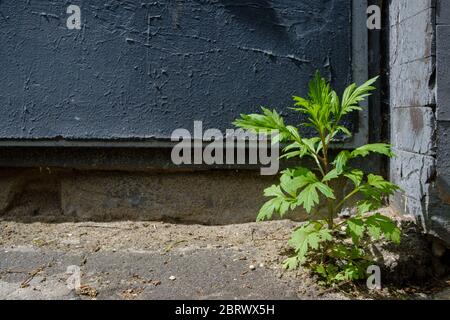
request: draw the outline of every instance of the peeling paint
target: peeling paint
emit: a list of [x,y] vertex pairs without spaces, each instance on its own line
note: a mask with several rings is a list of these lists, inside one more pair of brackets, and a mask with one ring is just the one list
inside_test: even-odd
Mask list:
[[[326,0],[238,0],[181,0],[125,1],[111,0],[71,1],[81,8],[82,21],[81,30],[66,29],[66,2],[2,0],[0,4],[0,100],[1,114],[0,139],[119,139],[168,138],[175,128],[184,127],[190,129],[194,120],[203,120],[205,126],[226,130],[238,114],[258,111],[260,104],[286,110],[292,104],[291,95],[305,95],[310,76],[318,69],[331,79],[340,92],[351,77],[351,44],[350,1]],[[286,111],[287,121],[296,124],[303,119]]]

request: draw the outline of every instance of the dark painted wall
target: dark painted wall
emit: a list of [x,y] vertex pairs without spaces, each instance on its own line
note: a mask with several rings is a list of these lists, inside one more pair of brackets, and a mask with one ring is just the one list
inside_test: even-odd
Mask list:
[[433,232],[445,240],[450,249],[450,143],[450,45],[449,41],[450,37],[450,8],[446,1],[440,0],[436,2],[437,13],[436,11],[436,42],[436,98],[437,102],[435,110],[436,114],[435,137],[436,156],[435,171],[436,186],[432,191],[432,196],[430,206],[430,211],[428,225]]
[[[260,104],[281,108],[291,106],[291,95],[305,93],[308,81],[315,69],[320,68],[340,89],[351,80],[351,0],[188,0],[129,1],[95,0],[83,1],[1,0],[0,6],[0,139],[42,139],[61,138],[68,139],[167,138],[175,128],[192,128],[193,120],[204,120],[204,127],[231,128],[231,122],[239,113],[257,111]],[[66,26],[67,8],[71,3],[81,7],[81,30],[69,30]],[[290,116],[294,123],[300,119]]]

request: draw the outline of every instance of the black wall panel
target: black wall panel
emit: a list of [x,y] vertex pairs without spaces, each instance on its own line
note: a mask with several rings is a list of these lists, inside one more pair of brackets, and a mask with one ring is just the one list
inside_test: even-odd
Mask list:
[[[231,123],[239,114],[257,111],[260,104],[285,110],[291,105],[291,96],[305,94],[308,82],[315,70],[319,69],[341,90],[352,78],[352,49],[351,0],[164,0],[144,1],[88,0],[84,1],[2,0],[0,6],[0,139],[7,140],[56,139],[79,140],[91,139],[112,140],[121,139],[138,140],[146,138],[167,139],[175,128],[192,128],[194,120],[203,120],[205,128],[232,128]],[[66,27],[67,7],[72,4],[81,8],[81,30],[71,30]],[[296,115],[286,111],[289,121],[295,124],[302,120]]]

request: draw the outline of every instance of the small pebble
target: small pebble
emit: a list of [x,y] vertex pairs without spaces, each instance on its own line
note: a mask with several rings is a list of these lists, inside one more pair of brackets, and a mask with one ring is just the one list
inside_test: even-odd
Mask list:
[[176,280],[176,277],[172,275],[172,276],[169,277],[169,280],[173,280],[171,281]]
[[257,268],[253,265],[250,265],[249,268],[250,270],[254,270]]
[[264,266],[263,262],[262,264],[261,262],[259,265],[260,268],[263,268]]

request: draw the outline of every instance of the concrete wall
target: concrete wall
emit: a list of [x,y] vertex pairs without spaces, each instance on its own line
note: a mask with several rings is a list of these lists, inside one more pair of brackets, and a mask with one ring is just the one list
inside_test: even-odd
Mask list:
[[[397,156],[390,162],[390,176],[392,181],[400,185],[403,190],[394,197],[391,202],[401,212],[414,215],[425,231],[450,243],[450,196],[449,192],[450,174],[449,141],[447,136],[450,102],[448,93],[450,88],[450,74],[447,70],[450,66],[450,45],[450,28],[440,25],[450,21],[450,10],[446,1],[426,0],[391,0],[389,10],[390,32],[389,49],[390,72],[389,79],[390,93],[391,141]],[[436,11],[441,15],[436,24]]]
[[[47,168],[37,169],[0,169],[0,218],[27,222],[38,221],[56,222],[75,221],[147,220],[221,225],[220,224],[254,222],[258,209],[265,201],[262,191],[266,186],[275,182],[274,177],[261,177],[257,171],[196,171],[184,170],[140,172],[124,171],[101,171]],[[305,215],[296,217],[305,219]]]
[[[92,149],[78,148],[0,148],[0,219],[9,219],[27,222],[38,221],[60,222],[73,221],[146,220],[157,220],[214,225],[251,222],[255,221],[259,209],[267,199],[263,195],[263,189],[279,181],[277,176],[261,176],[258,166],[250,166],[246,165],[205,167],[201,165],[195,166],[177,166],[170,161],[170,149],[114,148]],[[382,163],[378,157],[367,157],[354,164],[364,170],[379,171]],[[337,196],[341,197],[352,189],[352,183],[345,179],[337,188]],[[288,216],[295,220],[304,220],[309,216],[300,208]],[[286,165],[298,165],[298,163],[284,162],[280,169],[284,169]],[[310,166],[312,162],[304,161],[301,165]],[[326,208],[320,207],[319,213],[326,212]]]

